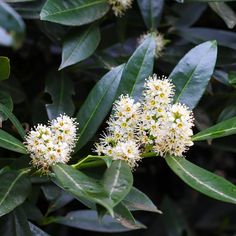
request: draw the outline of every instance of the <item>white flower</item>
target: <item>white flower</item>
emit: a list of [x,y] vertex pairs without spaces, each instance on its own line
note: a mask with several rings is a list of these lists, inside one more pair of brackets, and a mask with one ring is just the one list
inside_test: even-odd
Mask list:
[[[153,38],[154,36],[155,44],[155,56],[156,58],[160,58],[162,55],[165,48],[165,46],[168,41],[169,40],[165,40],[163,34],[162,34],[158,32],[152,32]],[[141,35],[138,40],[138,44],[139,44],[143,43],[146,38],[150,36],[150,35],[149,31],[148,33]]]
[[193,142],[191,141],[191,137],[193,134],[192,127],[194,126],[193,121],[194,121],[192,111],[191,111],[184,105],[178,103],[173,105],[169,108],[168,115],[166,120],[167,126],[167,133],[163,141],[164,142],[156,142],[155,149],[155,151],[161,155],[162,156],[168,153],[175,156],[181,156],[187,151],[189,147],[193,145]]
[[110,4],[115,15],[120,17],[121,16],[122,16],[127,9],[131,8],[132,2],[134,0],[108,0],[109,5]]
[[66,163],[69,161],[71,153],[76,144],[77,123],[76,123],[75,119],[70,117],[66,115],[61,115],[50,122],[48,126],[39,124],[27,134],[26,139],[25,145],[32,159],[32,163],[36,168],[40,168],[42,171],[47,172],[50,166],[56,163]]

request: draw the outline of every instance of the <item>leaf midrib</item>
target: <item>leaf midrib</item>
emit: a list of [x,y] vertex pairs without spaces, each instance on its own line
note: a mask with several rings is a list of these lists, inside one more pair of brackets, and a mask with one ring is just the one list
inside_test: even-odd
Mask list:
[[9,188],[5,194],[0,202],[0,207],[5,200],[14,186],[16,182],[17,182],[20,177],[21,179],[21,176],[25,174],[24,172],[20,172],[19,174],[11,184],[9,187]]
[[116,186],[118,182],[120,174],[121,165],[121,161],[119,161],[119,163],[116,174],[115,175],[114,181],[113,181],[111,189],[109,193],[109,197],[111,198],[114,191],[115,191],[115,187],[113,186]]
[[[99,4],[103,2],[105,3],[105,1],[104,0],[100,0],[98,1],[97,1],[90,3],[80,6],[77,7],[72,9],[71,8],[69,9],[64,10],[55,12],[54,14],[46,14],[42,17],[44,18],[51,17],[62,14],[62,13],[66,13],[75,11],[85,8],[87,8],[94,5]],[[45,10],[44,11],[45,13]]]
[[211,49],[213,45],[211,45],[211,46],[207,51],[204,56],[202,57],[201,58],[199,62],[194,68],[189,78],[185,84],[183,88],[182,88],[180,93],[175,100],[175,103],[177,103],[184,92],[185,92],[186,88],[188,85],[192,80],[192,78],[198,67],[203,59],[204,57],[205,59],[205,55],[209,54],[208,53]]
[[232,202],[232,200],[235,204],[236,203],[236,199],[229,196],[219,191],[208,185],[194,176],[181,165],[175,158],[171,157],[171,158],[179,167],[179,168],[191,178],[201,185],[217,194],[219,194],[219,195],[224,197]]

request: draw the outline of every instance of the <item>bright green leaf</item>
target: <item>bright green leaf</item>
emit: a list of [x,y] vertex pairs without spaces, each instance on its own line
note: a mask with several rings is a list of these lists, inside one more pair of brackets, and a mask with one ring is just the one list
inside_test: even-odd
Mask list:
[[170,168],[187,184],[196,190],[212,198],[222,201],[236,204],[236,186],[231,183],[225,179],[202,168],[186,160],[185,158],[168,156],[165,159]]
[[215,66],[217,53],[217,46],[216,41],[209,41],[195,47],[186,54],[180,61],[169,76],[169,79],[171,79],[175,86],[175,90],[176,90],[174,98],[175,102],[179,102],[185,104],[191,109],[192,109],[196,106],[203,94],[205,90],[212,75]]
[[0,80],[5,80],[9,78],[10,72],[10,60],[6,57],[0,56]]
[[61,1],[55,0],[47,0],[41,11],[40,16],[41,20],[44,20],[62,24],[64,25],[77,26],[83,25],[94,21],[104,16],[109,10],[109,6],[106,0],[59,0]]
[[151,75],[153,71],[154,59],[155,46],[155,42],[154,38],[150,35],[136,50],[130,58],[125,67],[122,76],[120,84],[118,88],[118,90],[117,95],[126,94],[128,94],[137,99],[141,96],[143,88],[144,83],[146,78]]
[[62,61],[59,69],[62,69],[66,67],[77,63],[91,56],[96,49],[100,41],[100,32],[98,26],[90,26],[82,32],[75,32],[64,39],[63,43],[62,54]]
[[116,67],[110,71],[105,75],[101,79],[94,87],[89,94],[87,98],[76,116],[79,123],[80,129],[80,134],[76,149],[76,152],[87,143],[91,139],[98,129],[104,119],[110,110],[114,101],[122,73],[124,65]]
[[236,134],[236,117],[234,117],[227,120],[221,122],[198,133],[192,137],[192,140],[195,141],[200,141],[209,139],[213,139],[222,137],[230,135]]
[[4,173],[0,175],[0,183],[1,181],[0,190],[0,216],[2,216],[10,212],[15,208],[24,202],[30,191],[30,187],[31,187],[29,179],[25,176],[25,172],[15,171],[11,170],[11,171],[4,172]]

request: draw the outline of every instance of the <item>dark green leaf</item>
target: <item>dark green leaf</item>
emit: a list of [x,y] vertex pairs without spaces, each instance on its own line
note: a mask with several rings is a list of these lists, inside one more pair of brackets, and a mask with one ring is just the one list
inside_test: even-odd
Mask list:
[[30,229],[32,236],[51,236],[45,232],[30,222],[29,223]]
[[51,104],[46,104],[47,113],[50,120],[51,120],[57,117],[61,114],[66,114],[70,116],[72,116],[74,112],[75,107],[72,98],[73,93],[74,95],[74,90],[72,82],[69,77],[65,76],[65,74],[58,74],[56,73],[50,76],[49,76],[46,82],[45,92],[49,93],[51,95],[53,103]]
[[101,223],[98,221],[98,217],[96,211],[88,210],[81,210],[79,211],[74,211],[67,214],[66,217],[54,218],[53,221],[54,222],[69,226],[86,230],[108,233],[115,232],[123,232],[131,230],[121,225],[118,221],[107,215],[105,215]]
[[0,56],[0,80],[5,80],[9,78],[10,72],[10,60],[6,57]]
[[126,197],[122,200],[122,203],[131,210],[138,210],[149,211],[153,212],[162,213],[144,193],[137,189],[133,187]]
[[27,220],[26,216],[24,213],[23,209],[22,209],[19,207],[12,212],[5,216],[0,218],[0,235],[13,236],[32,236],[28,221]]
[[77,26],[89,23],[94,21],[104,16],[109,10],[109,6],[106,0],[60,0],[62,1],[54,0],[47,0],[40,14],[41,20],[44,20],[59,23],[64,25]]
[[110,110],[114,101],[122,73],[124,66],[124,64],[113,69],[106,74],[93,88],[76,116],[79,123],[80,129],[80,134],[76,149],[76,152],[87,143],[91,139],[98,129],[104,119]]
[[175,102],[179,102],[187,105],[191,110],[196,106],[203,94],[212,75],[215,65],[217,53],[217,48],[216,41],[209,41],[204,43],[197,46],[188,52],[180,61],[177,65],[172,72],[169,77],[173,82],[175,86],[176,93],[174,98]]
[[131,171],[129,167],[125,161],[118,160],[113,162],[109,168],[105,171],[102,182],[106,191],[107,191],[109,197],[112,201],[113,206],[117,205],[119,202],[123,200],[130,191],[133,183],[133,177]]
[[15,137],[0,129],[0,147],[16,152],[20,153],[25,154],[27,153],[25,148],[22,142],[15,138]]
[[221,122],[198,133],[192,137],[192,140],[195,141],[200,141],[209,139],[213,139],[222,137],[234,134],[236,134],[236,117],[234,117],[227,120]]
[[96,49],[100,41],[100,32],[98,26],[90,26],[82,32],[73,32],[75,33],[69,35],[63,42],[62,55],[62,61],[59,69],[62,69],[66,67],[77,63],[91,56]]
[[[29,179],[25,177],[25,172],[15,171],[11,170],[4,173],[0,175],[0,183],[1,181],[0,190],[0,216],[2,216],[10,212],[15,208],[24,202],[30,191],[30,183]],[[0,235],[4,235],[5,234],[0,234]]]
[[[24,140],[25,136],[25,132],[21,124],[11,111],[5,106],[1,104],[0,105],[0,112],[4,114],[7,118],[9,118],[13,125],[14,125],[18,132]],[[0,99],[0,104],[1,102],[1,97]]]
[[136,221],[133,216],[129,210],[124,204],[120,203],[114,208],[114,211],[115,219],[117,219],[117,221],[125,227],[131,230],[139,229],[144,228],[146,228],[145,225],[142,224]]
[[137,99],[141,96],[145,79],[152,74],[153,70],[154,58],[155,46],[155,42],[154,38],[150,35],[136,50],[131,57],[127,63],[124,69],[121,80],[120,85],[119,84],[117,95],[126,94],[128,94]]
[[196,190],[212,198],[222,201],[236,204],[236,186],[231,183],[225,179],[206,170],[186,160],[185,158],[168,156],[165,159],[170,168],[187,184]]
[[[13,109],[13,102],[11,97],[8,93],[4,91],[0,91],[0,106],[3,106],[11,112]],[[9,118],[7,114],[5,114],[5,112],[0,109],[0,114],[2,122],[3,120],[7,120],[7,118]]]
[[105,207],[112,216],[113,214],[113,209],[112,211],[113,203],[113,199],[109,199],[102,185],[96,180],[89,177],[80,171],[76,170],[73,168],[67,165],[63,164],[57,164],[52,167],[53,170],[55,174],[55,177],[57,181],[55,182],[59,187],[63,188],[63,189],[79,199],[80,197],[99,204]]
[[139,7],[144,20],[146,25],[149,29],[156,29],[159,23],[160,19],[164,4],[164,0],[138,0]]

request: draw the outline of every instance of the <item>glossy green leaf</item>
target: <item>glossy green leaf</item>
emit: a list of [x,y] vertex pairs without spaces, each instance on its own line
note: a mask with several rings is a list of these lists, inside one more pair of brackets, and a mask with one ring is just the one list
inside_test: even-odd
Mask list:
[[122,203],[119,203],[114,209],[114,211],[115,219],[121,224],[125,227],[131,230],[141,229],[142,228],[146,228],[146,226],[136,221],[133,216],[129,209]]
[[209,81],[211,77],[215,66],[217,53],[217,48],[216,41],[209,41],[195,47],[186,54],[180,61],[169,76],[169,79],[171,79],[175,86],[175,90],[176,90],[174,98],[175,102],[179,102],[185,104],[192,110],[197,104],[205,91]]
[[57,164],[52,167],[53,171],[55,174],[56,184],[63,189],[79,199],[80,199],[80,197],[89,201],[91,201],[101,205],[106,208],[111,215],[113,215],[113,211],[112,209],[113,205],[113,201],[109,199],[102,185],[98,181],[94,179],[89,177],[80,171],[77,170],[67,165],[63,164]]
[[131,210],[137,210],[148,211],[153,212],[162,213],[145,194],[136,188],[132,187],[131,191],[128,194],[122,201],[123,204]]
[[22,208],[20,206],[13,211],[7,215],[3,217],[0,218],[0,235],[15,236],[32,236],[28,221],[27,220],[26,216]]
[[15,48],[19,48],[22,44],[24,37],[25,26],[23,21],[16,11],[11,7],[7,4],[0,0],[0,44],[2,44],[5,46],[12,46]]
[[50,75],[46,81],[46,83],[45,92],[50,94],[52,99],[52,104],[46,104],[47,113],[50,120],[51,120],[57,117],[61,114],[66,114],[70,116],[72,116],[74,112],[75,109],[74,104],[72,99],[72,95],[74,95],[74,91],[73,84],[69,77],[68,77],[64,74],[55,73],[55,74]]
[[17,139],[13,136],[6,132],[0,129],[0,147],[6,149],[16,152],[20,153],[25,154],[27,153],[25,148],[22,142]]
[[125,67],[122,76],[118,90],[117,95],[126,94],[130,94],[133,98],[137,99],[141,96],[143,88],[143,85],[147,77],[152,74],[153,70],[154,61],[155,43],[154,38],[150,35],[136,50],[130,58]]
[[104,16],[109,10],[109,6],[106,0],[60,0],[62,1],[54,0],[47,0],[40,14],[40,19],[53,22],[63,24],[63,25],[78,26],[92,22]]
[[196,190],[212,198],[222,201],[236,204],[236,186],[231,183],[225,179],[202,168],[186,160],[185,158],[168,156],[165,159],[168,165],[175,173],[177,175],[187,184]]
[[233,29],[236,24],[236,15],[235,13],[226,3],[222,2],[208,2],[209,6],[223,19],[228,27],[228,28]]
[[10,72],[10,60],[6,57],[0,56],[0,80],[5,80],[9,78]]
[[[19,121],[11,111],[4,105],[0,104],[0,112],[4,114],[7,118],[9,118],[13,125],[14,125],[18,132],[24,140],[25,136],[25,132],[24,129]],[[0,98],[0,102],[1,104],[1,100]]]
[[80,129],[80,134],[76,149],[76,152],[87,143],[91,139],[98,129],[104,119],[110,110],[114,101],[122,73],[124,65],[116,67],[103,76],[100,81],[96,84],[89,94],[87,98],[80,109],[76,117],[79,123]]
[[15,208],[24,202],[28,195],[30,191],[30,187],[31,187],[29,179],[25,177],[25,172],[15,171],[11,170],[11,171],[4,172],[4,173],[0,175],[0,183],[1,181],[0,190],[0,216],[2,216],[10,212]]
[[77,63],[91,56],[96,49],[100,41],[100,32],[98,26],[90,26],[82,32],[74,32],[64,39],[63,43],[62,54],[62,61],[59,69],[62,69],[66,67]]
[[145,23],[148,28],[151,29],[156,29],[159,23],[160,19],[164,4],[164,0],[138,0],[139,7]]
[[192,137],[192,140],[195,141],[200,141],[210,139],[220,138],[226,136],[236,134],[236,117],[234,117],[227,120],[221,122],[213,126],[201,131]]
[[110,216],[106,215],[104,216],[103,221],[99,222],[97,214],[97,212],[92,210],[80,210],[78,211],[74,211],[67,214],[66,217],[60,217],[52,219],[52,222],[54,222],[72,227],[73,227],[86,230],[107,233],[123,232],[130,231],[130,229],[123,226],[116,220]]
[[113,202],[113,206],[117,205],[119,202],[123,200],[130,191],[133,183],[133,177],[131,171],[129,167],[125,161],[118,160],[113,162],[109,168],[105,171],[102,181],[102,183],[109,197],[112,201]]

